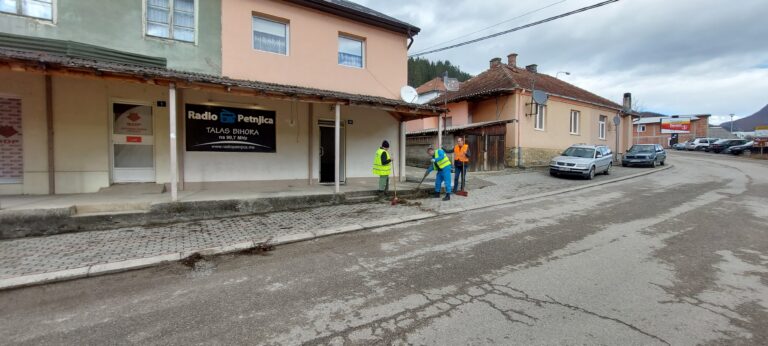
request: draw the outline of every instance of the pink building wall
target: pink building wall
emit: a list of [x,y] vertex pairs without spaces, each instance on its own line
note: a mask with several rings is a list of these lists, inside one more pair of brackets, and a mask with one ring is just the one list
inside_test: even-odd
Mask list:
[[[398,99],[400,88],[407,84],[407,39],[405,35],[296,5],[274,0],[222,0],[222,74],[229,77],[309,87]],[[253,49],[252,18],[254,14],[259,16],[266,15],[289,23],[288,55],[284,55]],[[338,39],[339,33],[364,39],[364,68],[359,68],[338,65]]]

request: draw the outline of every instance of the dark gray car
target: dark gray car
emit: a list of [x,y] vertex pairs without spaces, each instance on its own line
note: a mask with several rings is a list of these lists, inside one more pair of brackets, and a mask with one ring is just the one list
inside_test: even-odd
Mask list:
[[655,144],[636,144],[631,147],[624,156],[622,160],[622,166],[626,167],[636,165],[655,167],[657,165],[665,165],[665,161],[667,157],[667,153],[661,145]]

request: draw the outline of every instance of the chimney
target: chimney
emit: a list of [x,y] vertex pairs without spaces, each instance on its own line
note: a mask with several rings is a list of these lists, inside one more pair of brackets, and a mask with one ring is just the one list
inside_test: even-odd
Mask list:
[[537,73],[537,64],[526,65],[526,70],[533,73]]
[[497,57],[490,60],[490,68],[496,67],[500,65],[501,65],[501,58],[500,58]]
[[512,53],[507,56],[508,60],[508,66],[512,67],[516,67],[516,61],[518,54],[516,53]]
[[623,111],[626,113],[630,112],[632,109],[632,97],[631,93],[624,93],[623,100]]

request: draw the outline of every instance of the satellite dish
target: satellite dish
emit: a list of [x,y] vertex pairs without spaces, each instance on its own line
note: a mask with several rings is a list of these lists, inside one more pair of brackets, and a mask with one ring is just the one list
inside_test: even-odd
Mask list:
[[533,99],[536,104],[542,105],[546,105],[546,104],[548,97],[547,93],[543,91],[539,90],[533,90]]
[[460,82],[455,78],[451,78],[445,77],[444,80],[444,85],[447,91],[458,91],[460,87]]
[[405,85],[407,86],[403,86],[400,90],[400,96],[402,100],[408,103],[412,103],[416,102],[419,96],[417,90],[410,86]]

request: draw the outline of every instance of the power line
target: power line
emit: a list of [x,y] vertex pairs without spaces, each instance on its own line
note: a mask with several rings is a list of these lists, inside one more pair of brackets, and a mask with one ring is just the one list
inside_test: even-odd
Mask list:
[[538,21],[514,28],[493,34],[445,47],[409,55],[409,57],[416,57],[459,47],[496,37],[545,23],[572,15],[590,10],[607,5],[611,3],[617,2],[620,0],[608,0],[589,6],[565,13]]
[[551,4],[522,14],[495,24],[473,32],[445,41],[423,48],[414,53],[419,55],[419,53],[435,47],[467,37],[486,30],[492,28],[496,27],[500,25],[523,17],[540,11],[562,3],[568,0],[561,0]]

